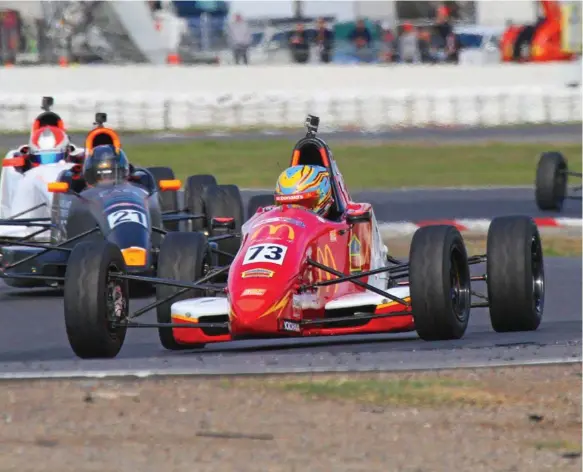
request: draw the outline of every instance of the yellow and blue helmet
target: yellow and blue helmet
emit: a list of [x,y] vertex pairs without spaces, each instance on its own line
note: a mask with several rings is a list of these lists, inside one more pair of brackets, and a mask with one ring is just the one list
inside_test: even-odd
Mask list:
[[333,203],[332,190],[329,172],[325,167],[310,165],[298,165],[289,168],[281,173],[277,181],[275,193],[275,200],[276,204],[288,204],[299,205],[311,210],[320,215],[324,215],[329,209]]

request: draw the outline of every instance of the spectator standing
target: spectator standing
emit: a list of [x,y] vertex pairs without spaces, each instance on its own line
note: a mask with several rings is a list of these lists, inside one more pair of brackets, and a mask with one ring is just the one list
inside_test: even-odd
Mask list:
[[446,55],[446,62],[451,63],[455,63],[455,64],[459,63],[459,55],[460,45],[459,38],[452,32],[447,36],[446,41],[445,53]]
[[251,43],[251,34],[247,23],[240,14],[236,14],[233,21],[229,26],[229,40],[233,52],[235,63],[239,65],[242,61],[246,66],[248,63],[248,49]]
[[402,62],[409,63],[417,63],[421,62],[421,57],[419,43],[419,39],[416,30],[413,25],[409,23],[405,23],[403,26],[403,30],[399,38],[399,54]]
[[327,27],[324,18],[319,18],[317,24],[316,43],[319,49],[320,61],[324,63],[329,63],[331,60],[331,52],[333,47],[334,39],[334,35],[332,31]]
[[289,45],[292,56],[294,62],[303,64],[308,62],[310,55],[310,51],[309,40],[303,24],[299,22],[296,26],[296,30],[291,34],[289,41]]
[[446,6],[445,2],[439,2],[436,13],[435,21],[437,30],[444,44],[446,42],[447,38],[452,32],[452,28],[450,20],[450,9]]
[[380,29],[381,39],[381,44],[380,61],[385,63],[394,62],[397,55],[395,46],[396,40],[395,36],[391,30],[388,22],[383,22]]
[[371,35],[363,19],[359,19],[356,24],[355,28],[350,34],[349,38],[353,44],[357,49],[361,49],[370,47],[372,39]]
[[374,58],[372,52],[372,36],[363,19],[358,20],[354,29],[351,33],[349,38],[355,49],[355,56],[359,62],[371,62]]

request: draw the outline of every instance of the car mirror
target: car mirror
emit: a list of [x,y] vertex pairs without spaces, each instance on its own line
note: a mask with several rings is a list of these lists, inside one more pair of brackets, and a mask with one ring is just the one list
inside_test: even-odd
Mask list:
[[364,211],[366,212],[358,213],[349,213],[346,218],[348,224],[354,224],[371,221],[372,217],[372,215],[370,211]]
[[7,158],[3,160],[2,165],[4,167],[23,167],[25,164],[25,159],[22,157],[14,157],[12,158]]
[[230,217],[216,217],[211,219],[211,228],[214,229],[222,228],[225,229],[234,230],[235,228],[235,223],[234,218]]
[[172,179],[174,180],[160,180],[158,183],[159,188],[161,192],[172,191],[176,191],[180,190],[181,186],[181,181],[177,179]]
[[68,193],[69,191],[69,184],[66,182],[52,182],[48,184],[48,191],[51,193]]

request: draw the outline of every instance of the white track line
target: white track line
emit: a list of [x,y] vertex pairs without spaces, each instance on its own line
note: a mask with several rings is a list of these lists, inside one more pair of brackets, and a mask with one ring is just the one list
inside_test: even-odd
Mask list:
[[518,361],[520,360],[485,362],[467,362],[452,366],[444,365],[432,365],[427,363],[411,366],[404,365],[385,369],[372,367],[356,367],[352,368],[348,366],[328,367],[295,367],[267,368],[260,370],[233,372],[228,370],[212,369],[164,369],[136,370],[128,369],[105,371],[58,371],[0,373],[0,380],[65,379],[91,378],[98,379],[128,377],[143,378],[177,376],[207,376],[228,375],[237,376],[283,374],[331,373],[344,372],[390,372],[436,370],[449,370],[483,368],[490,368],[551,365],[582,363],[582,357],[572,358],[554,358],[542,360],[532,360]]

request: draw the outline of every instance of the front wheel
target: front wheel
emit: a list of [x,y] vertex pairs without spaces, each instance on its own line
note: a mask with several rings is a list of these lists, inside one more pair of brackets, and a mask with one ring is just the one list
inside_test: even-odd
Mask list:
[[544,306],[545,284],[542,246],[537,226],[531,218],[523,216],[496,217],[490,224],[487,237],[487,283],[491,324],[495,332],[527,331],[536,330],[542,319]]
[[[200,232],[176,232],[166,234],[161,246],[158,259],[157,274],[159,278],[171,279],[182,282],[193,282],[204,276],[207,261],[208,245],[205,235]],[[157,322],[167,324],[172,323],[171,310],[172,303],[191,298],[198,298],[204,296],[204,291],[194,289],[185,291],[178,287],[166,285],[156,285],[156,297],[159,301],[167,298],[179,292],[184,292],[157,307]],[[177,343],[174,337],[172,328],[168,327],[158,328],[160,341],[164,348],[171,350],[191,349],[204,346],[182,345]]]
[[469,320],[471,301],[470,272],[465,244],[461,235],[455,227],[444,225],[421,227],[415,232],[410,249],[410,287],[412,310],[416,331],[421,338],[428,341],[458,339],[464,336]]
[[66,331],[71,348],[77,356],[84,359],[116,357],[124,343],[127,327],[118,325],[114,327],[114,323],[124,322],[127,318],[129,307],[129,291],[127,282],[110,277],[111,272],[125,272],[125,262],[118,246],[104,240],[92,242],[82,242],[75,246],[70,255],[64,282],[64,307]]

